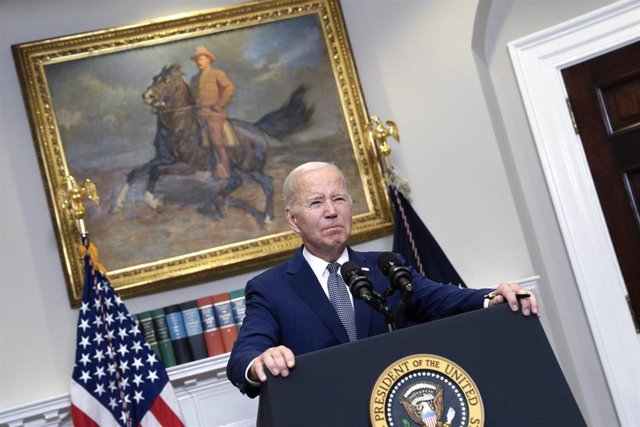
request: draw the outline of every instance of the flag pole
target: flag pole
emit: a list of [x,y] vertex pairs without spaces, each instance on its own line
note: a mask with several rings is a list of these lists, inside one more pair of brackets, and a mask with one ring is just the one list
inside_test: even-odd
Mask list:
[[398,143],[400,143],[399,129],[395,122],[391,120],[386,120],[384,124],[378,116],[372,114],[371,120],[368,124],[367,136],[370,142],[374,147],[378,154],[380,164],[382,171],[383,178],[387,187],[395,193],[400,192],[407,200],[411,201],[411,189],[408,182],[403,179],[396,173],[391,160],[391,147],[387,139],[392,138]]
[[395,182],[392,163],[390,159],[391,153],[391,149],[390,145],[387,141],[389,137],[394,138],[399,144],[400,142],[399,130],[395,122],[391,120],[387,120],[384,125],[378,116],[373,115],[368,125],[368,130],[367,132],[368,138],[378,153],[381,166],[386,185],[388,186]]
[[76,227],[82,238],[86,237],[88,233],[85,222],[86,214],[86,209],[82,200],[86,198],[92,201],[99,206],[100,199],[95,184],[88,179],[84,180],[83,185],[78,184],[72,175],[68,175],[66,179],[66,186],[60,190],[60,199],[63,207],[70,211],[70,215],[75,222]]

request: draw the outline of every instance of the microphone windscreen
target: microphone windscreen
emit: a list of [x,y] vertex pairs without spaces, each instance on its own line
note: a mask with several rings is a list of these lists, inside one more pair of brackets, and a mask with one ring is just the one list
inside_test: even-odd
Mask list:
[[345,279],[349,276],[355,271],[359,270],[360,268],[357,264],[351,261],[348,261],[341,265],[340,271],[343,278]]
[[389,252],[382,252],[378,257],[377,262],[380,269],[387,275],[388,265],[391,264],[399,265],[401,264],[397,257],[393,253]]

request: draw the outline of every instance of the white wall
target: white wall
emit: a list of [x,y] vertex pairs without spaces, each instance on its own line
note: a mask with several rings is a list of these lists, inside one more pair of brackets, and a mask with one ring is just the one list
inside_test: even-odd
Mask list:
[[[567,295],[576,294],[575,287],[506,52],[506,42],[610,3],[605,0],[494,0],[342,0],[343,9],[369,112],[398,122],[403,143],[393,146],[393,161],[400,174],[412,185],[416,209],[469,285],[478,287],[540,274],[546,287],[565,285]],[[0,409],[67,392],[73,361],[76,311],[69,308],[63,274],[33,145],[10,50],[12,44],[127,24],[156,17],[228,4],[229,0],[140,1],[92,1],[52,0],[45,3],[32,0],[0,0],[0,183],[1,189],[0,231]],[[556,349],[585,415],[597,426],[614,419],[612,405],[602,386],[604,381],[580,309],[567,320],[553,298],[553,292],[548,292],[550,304],[544,310],[560,348]],[[126,300],[131,313],[242,286],[255,271],[178,290]],[[392,240],[385,237],[358,247],[388,249]],[[593,368],[589,382],[579,378],[582,367]],[[587,407],[590,386],[601,395]],[[570,345],[577,345],[582,355],[577,358]]]
[[534,274],[498,148],[494,138],[470,47],[477,4],[473,1],[407,1],[362,0],[342,3],[370,112],[396,120],[400,129],[402,143],[394,148],[393,161],[402,176],[412,184],[415,197],[414,205],[462,274],[472,283],[478,285],[492,285],[497,281],[527,276]]

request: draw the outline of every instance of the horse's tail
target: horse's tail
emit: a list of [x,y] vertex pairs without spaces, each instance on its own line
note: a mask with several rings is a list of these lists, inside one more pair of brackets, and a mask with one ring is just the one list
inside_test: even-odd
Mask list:
[[315,109],[311,106],[307,106],[304,100],[304,96],[307,90],[307,86],[301,85],[292,94],[287,103],[275,111],[268,113],[255,123],[255,126],[262,131],[277,138],[283,137],[294,133],[302,129],[308,125]]

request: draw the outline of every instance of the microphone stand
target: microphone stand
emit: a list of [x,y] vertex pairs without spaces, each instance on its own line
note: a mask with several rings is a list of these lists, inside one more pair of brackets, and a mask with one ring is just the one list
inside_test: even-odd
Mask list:
[[[395,317],[397,322],[400,323],[400,318],[403,313],[408,302],[413,292],[413,289],[411,285],[408,286],[410,287],[401,289],[402,295],[400,301],[398,305],[397,312]],[[385,301],[391,295],[396,291],[396,287],[391,284],[384,292],[381,298]],[[389,309],[387,305],[385,304],[386,308]]]
[[390,332],[396,330],[396,326],[393,318],[393,314],[391,310],[382,296],[375,292],[373,292],[371,296],[363,296],[363,300],[375,310],[382,314],[384,317]]
[[412,294],[412,288],[411,290],[407,290],[403,289],[400,301],[398,305],[396,317],[396,321],[400,322],[400,318],[401,316],[404,312],[406,306]]

